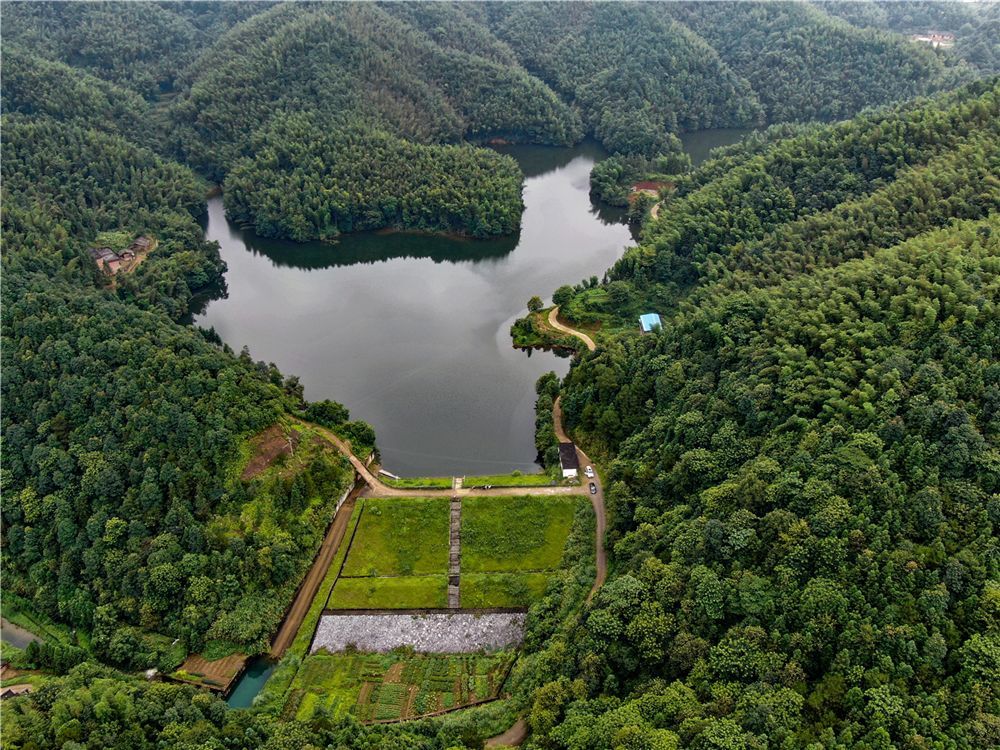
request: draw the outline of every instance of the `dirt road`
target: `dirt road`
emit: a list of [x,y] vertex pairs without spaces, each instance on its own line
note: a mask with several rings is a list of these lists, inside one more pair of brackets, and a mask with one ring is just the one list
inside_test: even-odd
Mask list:
[[[595,556],[596,574],[594,583],[587,599],[588,603],[604,583],[607,575],[607,561],[605,544],[606,526],[606,511],[602,484],[599,475],[592,480],[597,487],[597,494],[590,495],[596,519],[595,550]],[[553,414],[554,430],[558,440],[562,442],[571,442],[564,428],[560,396],[555,401],[553,407]],[[577,454],[581,466],[592,466],[592,460],[576,445]],[[589,483],[585,476],[582,481]]]
[[324,577],[344,537],[357,498],[365,486],[359,483],[351,492],[339,510],[329,527],[311,568],[302,583],[292,605],[271,645],[271,656],[275,659],[280,659],[293,641]]
[[562,332],[567,333],[576,337],[583,341],[589,350],[594,352],[596,345],[591,337],[584,333],[564,325],[558,321],[558,313],[559,307],[555,305],[550,312],[548,318],[549,324],[554,328]]
[[587,494],[588,490],[585,486],[502,487],[496,487],[488,490],[467,488],[417,489],[403,489],[390,487],[381,482],[368,468],[364,463],[351,452],[348,444],[331,431],[318,425],[310,424],[314,429],[347,457],[361,478],[369,486],[365,496],[378,497],[430,497],[509,496],[566,496]]
[[487,740],[485,744],[485,748],[492,748],[515,747],[521,745],[527,736],[528,728],[526,722],[523,718],[519,718],[508,730],[501,734]]
[[[607,570],[606,550],[604,542],[606,531],[606,516],[603,489],[598,475],[593,480],[598,489],[598,493],[591,495],[592,505],[596,516],[595,556],[596,574],[594,583],[587,599],[588,604],[606,580]],[[516,747],[522,745],[528,734],[528,725],[522,716],[504,733],[488,739],[485,744],[486,748]],[[556,399],[553,408],[554,433],[561,442],[571,442],[564,428],[560,398]],[[581,466],[593,465],[588,456],[577,445],[576,449]],[[589,484],[589,480],[584,477],[584,483]]]

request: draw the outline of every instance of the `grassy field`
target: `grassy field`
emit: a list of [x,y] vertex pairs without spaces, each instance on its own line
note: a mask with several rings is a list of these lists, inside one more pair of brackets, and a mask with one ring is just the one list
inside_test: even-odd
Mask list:
[[405,576],[378,578],[369,577],[353,578],[342,577],[338,579],[329,600],[328,609],[413,609],[447,607],[447,578],[446,571],[439,575]]
[[477,573],[540,571],[555,569],[559,566],[565,544],[579,500],[575,498],[547,497],[526,497],[482,498],[476,497],[463,500],[462,517],[462,574]]
[[382,475],[378,478],[388,486],[400,489],[447,489],[452,487],[453,480],[452,477],[407,477],[396,479]]
[[559,484],[549,474],[523,474],[515,472],[508,474],[496,475],[468,476],[463,478],[463,486],[468,488],[489,485],[496,487],[525,487],[548,486]]
[[526,607],[544,595],[550,574],[546,572],[532,572],[528,573],[472,573],[462,576],[460,593],[461,597],[461,607],[466,608],[513,607]]
[[369,576],[409,576],[426,574],[447,573],[449,532],[449,507],[447,498],[436,499],[367,499],[341,575],[350,577]]
[[457,656],[425,656],[402,653],[386,654],[315,654],[304,659],[292,684],[283,713],[285,717],[308,721],[321,709],[336,718],[350,712],[362,721],[383,720],[414,717],[444,709],[454,708],[497,696],[515,655],[510,651],[488,656],[475,655]]
[[[403,609],[442,608],[447,607],[448,499],[366,499],[357,502],[344,540],[291,647],[267,683],[256,704],[260,709],[307,721],[318,712],[337,717],[349,712],[364,721],[413,717],[494,696],[516,652],[487,656],[432,656],[408,654],[306,654],[322,609]],[[463,500],[461,604],[463,608],[526,607],[541,597],[560,562],[577,507],[587,501],[578,498],[476,497]]]

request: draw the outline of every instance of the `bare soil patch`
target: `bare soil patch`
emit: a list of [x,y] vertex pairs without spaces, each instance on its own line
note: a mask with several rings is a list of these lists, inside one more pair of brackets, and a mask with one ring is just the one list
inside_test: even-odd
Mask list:
[[175,678],[181,681],[194,682],[214,690],[225,693],[231,684],[243,669],[248,657],[238,653],[215,660],[210,661],[198,654],[193,654],[187,657],[178,671],[187,673],[188,678],[174,674]]
[[365,705],[369,702],[374,685],[372,682],[365,681],[362,685],[360,689],[357,701],[357,705],[361,706]]
[[408,694],[405,705],[401,713],[401,718],[410,718],[415,716],[414,704],[420,690],[419,686],[414,684],[409,686]]
[[251,459],[241,476],[244,481],[252,479],[266,469],[281,455],[289,455],[297,448],[301,438],[296,431],[286,432],[280,424],[274,424],[252,439],[251,445],[253,452]]

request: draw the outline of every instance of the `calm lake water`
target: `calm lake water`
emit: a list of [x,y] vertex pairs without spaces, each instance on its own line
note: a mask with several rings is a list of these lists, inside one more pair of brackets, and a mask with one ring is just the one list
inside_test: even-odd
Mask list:
[[[526,206],[519,235],[498,240],[474,241],[407,233],[365,233],[346,236],[336,244],[296,243],[263,239],[226,221],[221,198],[209,200],[206,237],[218,241],[227,266],[227,296],[210,301],[194,322],[212,328],[236,351],[246,345],[255,359],[275,362],[285,374],[298,374],[309,400],[329,398],[345,403],[352,415],[375,426],[384,468],[403,476],[474,474],[537,470],[533,440],[535,380],[550,369],[563,376],[570,362],[546,352],[525,353],[512,348],[508,330],[533,294],[547,298],[556,287],[603,273],[634,240],[621,211],[592,204],[589,195],[589,171],[604,152],[592,142],[571,149],[525,146],[499,149],[517,159],[526,176],[523,199]],[[685,135],[685,144],[698,153],[739,137],[731,131]]]
[[712,149],[737,142],[746,134],[752,132],[752,129],[744,128],[722,128],[718,129],[699,131],[682,134],[679,137],[694,166],[696,166],[705,161]]

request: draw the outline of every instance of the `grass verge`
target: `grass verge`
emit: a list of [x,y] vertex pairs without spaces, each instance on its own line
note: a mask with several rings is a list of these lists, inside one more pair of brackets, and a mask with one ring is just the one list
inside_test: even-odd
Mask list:
[[447,607],[447,574],[439,575],[411,576],[384,578],[339,578],[330,597],[329,609],[411,609]]
[[461,576],[461,607],[466,608],[515,607],[527,607],[544,596],[550,574],[545,572],[531,572],[527,573],[472,573]]
[[378,478],[387,486],[399,489],[447,489],[452,487],[453,477],[407,477],[396,479],[382,475]]
[[467,476],[463,478],[463,487],[477,487],[487,485],[491,485],[495,487],[525,487],[552,486],[560,483],[547,474],[525,474],[514,472],[509,474],[474,476]]

